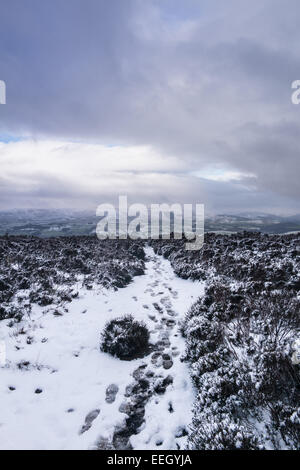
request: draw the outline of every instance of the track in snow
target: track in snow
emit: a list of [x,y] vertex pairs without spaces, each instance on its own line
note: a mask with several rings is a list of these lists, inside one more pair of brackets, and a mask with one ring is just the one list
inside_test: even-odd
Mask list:
[[[54,309],[35,307],[30,319],[24,320],[16,332],[7,327],[8,321],[0,321],[0,327],[7,337],[7,366],[0,368],[1,385],[0,390],[1,413],[0,418],[0,448],[19,449],[172,449],[184,448],[189,425],[194,394],[187,366],[179,360],[184,350],[184,342],[179,333],[180,322],[189,307],[203,292],[203,284],[176,278],[168,261],[154,254],[152,248],[147,248],[146,274],[138,277],[127,287],[116,292],[108,291],[89,291],[81,289],[79,298],[66,305],[68,311],[58,317],[53,315]],[[151,331],[152,353],[147,357],[128,362],[121,361],[99,351],[100,332],[108,320],[130,312],[136,319],[145,321]]]

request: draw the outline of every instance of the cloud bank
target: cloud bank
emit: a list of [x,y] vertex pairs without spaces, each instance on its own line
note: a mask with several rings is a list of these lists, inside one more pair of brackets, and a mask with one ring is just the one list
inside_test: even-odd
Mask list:
[[243,210],[297,211],[300,193],[298,181],[299,165],[300,108],[291,103],[291,83],[299,77],[300,4],[297,0],[265,0],[253,2],[242,0],[186,0],[145,1],[135,0],[80,0],[64,1],[12,0],[1,4],[0,53],[0,72],[7,85],[7,104],[0,107],[0,134],[25,135],[31,139],[15,143],[2,144],[0,155],[1,172],[0,187],[1,206],[6,206],[81,205],[100,203],[99,198],[113,198],[123,192],[140,199],[176,200],[204,202],[212,211]]

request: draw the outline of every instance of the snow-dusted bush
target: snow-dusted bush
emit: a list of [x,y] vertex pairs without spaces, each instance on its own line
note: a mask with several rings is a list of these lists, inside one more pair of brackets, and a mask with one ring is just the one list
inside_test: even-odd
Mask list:
[[[37,304],[43,307],[71,302],[77,294],[73,289],[78,282],[88,289],[93,289],[100,285],[106,288],[116,290],[129,284],[134,276],[143,275],[145,266],[144,257],[143,242],[127,240],[105,240],[99,241],[96,236],[70,236],[45,239],[28,236],[0,236],[0,320],[11,318],[18,320],[27,312],[26,304]],[[24,301],[19,303],[20,293]],[[16,304],[19,311],[15,313]]]
[[201,422],[198,420],[193,420],[192,432],[189,438],[191,448],[207,450],[257,450],[262,449],[262,446],[257,438],[251,430],[233,420],[231,416],[225,413],[215,413],[213,417],[206,413],[203,413]]
[[185,251],[185,240],[156,240],[151,242],[155,252],[164,256],[169,259],[177,275],[185,279],[211,279],[217,276],[222,276],[228,279],[250,283],[248,288],[258,291],[265,288],[265,283],[269,282],[272,288],[280,288],[285,287],[292,290],[299,290],[300,285],[299,272],[299,253],[298,249],[300,238],[300,234],[280,235],[271,235],[259,233],[244,232],[229,235],[209,233],[205,233],[205,243],[201,251]]
[[226,283],[214,281],[207,287],[205,295],[194,304],[189,311],[182,327],[186,340],[186,350],[185,359],[190,362],[191,375],[198,392],[194,407],[194,414],[190,438],[190,447],[196,449],[251,449],[269,447],[280,449],[286,446],[291,449],[298,449],[300,441],[300,414],[299,410],[300,394],[299,388],[300,378],[300,368],[291,361],[291,346],[294,342],[300,326],[299,309],[299,301],[290,291],[278,292],[260,291],[259,295],[247,292],[242,285],[236,291]]
[[149,350],[149,332],[145,324],[141,322],[135,321],[131,315],[126,315],[126,316],[112,320],[107,323],[101,337],[100,349],[104,352],[106,352],[123,360],[131,360],[136,358],[145,356]]
[[142,246],[138,243],[133,243],[129,248],[128,252],[136,257],[136,258],[144,261],[145,259],[145,252]]

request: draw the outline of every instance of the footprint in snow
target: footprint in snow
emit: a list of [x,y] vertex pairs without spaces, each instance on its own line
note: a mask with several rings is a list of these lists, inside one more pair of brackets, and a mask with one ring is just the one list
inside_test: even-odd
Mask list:
[[111,384],[107,387],[106,392],[106,399],[105,397],[106,402],[110,404],[114,402],[116,398],[116,396],[119,390],[118,386],[115,384]]
[[100,409],[95,409],[88,413],[88,414],[85,419],[85,423],[81,428],[79,432],[79,434],[82,434],[89,430],[91,427],[93,422],[98,416],[100,412]]
[[149,319],[155,322],[157,322],[158,321],[156,317],[154,316],[156,315],[148,314]]

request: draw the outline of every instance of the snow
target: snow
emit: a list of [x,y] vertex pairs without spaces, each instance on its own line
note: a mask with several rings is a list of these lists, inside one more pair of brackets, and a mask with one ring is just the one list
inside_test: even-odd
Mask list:
[[[151,248],[146,248],[148,258],[145,275],[136,277],[128,287],[116,291],[102,289],[94,290],[80,289],[78,298],[67,304],[62,316],[53,316],[55,307],[45,308],[34,305],[30,317],[25,318],[16,328],[9,328],[9,320],[0,321],[0,338],[5,340],[6,364],[0,364],[0,449],[94,449],[100,437],[111,439],[115,428],[125,422],[126,415],[118,410],[124,399],[125,388],[133,381],[132,374],[142,363],[152,370],[151,355],[129,362],[119,360],[99,351],[100,334],[108,320],[129,313],[139,320],[143,320],[151,330],[151,341],[156,342],[160,333],[148,315],[159,315],[152,303],[167,299],[176,315],[177,324],[170,334],[170,353],[176,347],[181,354],[185,346],[178,330],[178,319],[182,319],[190,306],[204,291],[204,284],[177,278],[168,260],[154,254]],[[173,358],[173,367],[167,371],[162,367],[154,371],[164,377],[172,374],[174,383],[168,387],[163,395],[154,394],[146,404],[144,425],[139,433],[131,437],[130,442],[134,449],[175,449],[184,446],[186,437],[180,437],[180,429],[187,428],[192,418],[192,404],[195,397],[187,365],[181,362],[180,354]],[[101,410],[89,429],[81,435],[79,431],[85,423],[86,415],[94,410]],[[110,404],[105,401],[106,389],[112,383],[119,387],[115,402]],[[169,412],[170,402],[174,412]],[[25,362],[22,368],[17,365]],[[39,388],[42,392],[36,393]]]
[[300,337],[298,338],[297,338],[293,345],[293,349],[294,351],[292,357],[292,363],[295,365],[300,364]]

